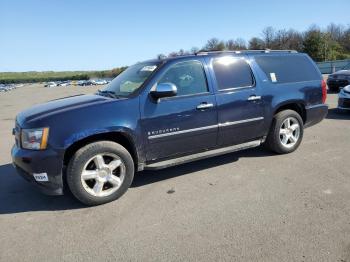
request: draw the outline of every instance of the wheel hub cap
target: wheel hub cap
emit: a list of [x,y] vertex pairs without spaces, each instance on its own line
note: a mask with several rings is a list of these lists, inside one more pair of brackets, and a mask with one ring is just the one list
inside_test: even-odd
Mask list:
[[282,145],[288,148],[292,147],[298,142],[300,134],[300,127],[299,123],[297,119],[293,117],[287,117],[283,122],[280,128],[280,141]]
[[106,170],[100,170],[98,173],[99,177],[102,178],[106,178],[109,174],[110,172]]
[[109,154],[100,154],[96,155],[86,162],[81,175],[81,181],[84,188],[88,193],[94,196],[101,197],[109,196],[119,189],[123,182],[125,177],[126,169],[125,165],[121,158],[114,154]]

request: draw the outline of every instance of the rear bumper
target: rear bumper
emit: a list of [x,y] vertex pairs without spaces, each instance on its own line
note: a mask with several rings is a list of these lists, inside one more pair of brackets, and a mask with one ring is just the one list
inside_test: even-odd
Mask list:
[[[61,156],[55,151],[49,149],[42,151],[25,150],[20,148],[14,145],[11,152],[13,164],[18,174],[28,181],[36,186],[39,190],[45,194],[52,195],[62,195],[63,193],[62,165],[63,161]],[[35,180],[33,174],[41,174],[46,173],[49,181],[39,182]]]
[[324,104],[318,104],[320,105],[315,105],[306,107],[306,121],[304,125],[304,127],[309,127],[314,125],[320,122],[327,116],[328,110],[328,105]]

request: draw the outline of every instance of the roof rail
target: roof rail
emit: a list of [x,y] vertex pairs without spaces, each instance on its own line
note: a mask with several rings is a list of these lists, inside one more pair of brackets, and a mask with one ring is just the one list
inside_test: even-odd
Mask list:
[[299,53],[295,50],[275,50],[266,49],[262,50],[236,50],[218,51],[200,51],[194,54],[197,55],[201,55],[218,54],[223,54],[228,53],[241,54],[260,53]]

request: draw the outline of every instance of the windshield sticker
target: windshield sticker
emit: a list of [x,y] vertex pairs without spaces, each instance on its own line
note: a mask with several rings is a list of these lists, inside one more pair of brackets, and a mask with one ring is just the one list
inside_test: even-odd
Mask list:
[[150,66],[145,66],[139,71],[146,71],[151,72],[155,70],[156,68],[156,66],[154,65]]
[[272,82],[277,82],[276,74],[274,73],[270,73],[270,77]]

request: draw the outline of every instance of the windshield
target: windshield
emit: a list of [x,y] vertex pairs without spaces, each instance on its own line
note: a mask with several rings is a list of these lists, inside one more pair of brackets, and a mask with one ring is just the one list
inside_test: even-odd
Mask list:
[[146,63],[140,63],[129,67],[115,78],[108,86],[100,91],[102,93],[111,93],[116,96],[120,96],[124,97],[129,95],[134,92],[141,87],[143,83],[147,80],[152,73],[157,67],[159,63],[151,62]]

